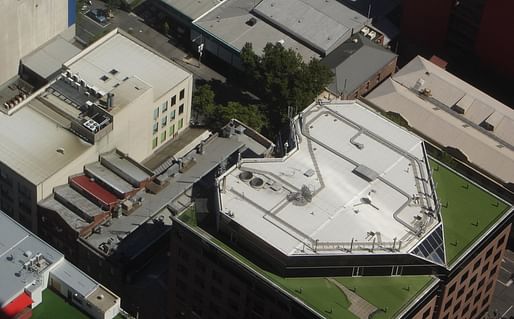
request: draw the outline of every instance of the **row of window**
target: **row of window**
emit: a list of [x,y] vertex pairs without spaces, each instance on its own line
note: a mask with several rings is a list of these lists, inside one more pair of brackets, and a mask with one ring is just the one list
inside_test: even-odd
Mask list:
[[[153,117],[155,121],[159,117],[159,113],[162,112],[163,115],[168,109],[168,102],[170,102],[170,107],[172,107],[176,105],[177,101],[177,96],[175,95],[171,97],[170,101],[167,100],[163,102],[160,106],[155,109],[154,108],[154,112]],[[179,94],[179,101],[183,100],[185,96],[185,89],[182,89]],[[184,109],[184,104],[182,103],[179,107],[179,114],[182,114]]]
[[[154,136],[152,142],[152,149],[154,149],[158,145],[164,143],[167,139],[167,138],[171,139],[174,138],[176,132],[175,131],[175,124],[172,124],[169,128],[169,130],[163,130],[160,135],[160,142],[158,136]],[[178,120],[177,128],[177,132],[178,134],[178,130],[182,129],[184,124],[184,119],[182,118]],[[154,134],[157,132],[155,128],[155,123],[154,126]],[[169,136],[168,134],[169,131]]]

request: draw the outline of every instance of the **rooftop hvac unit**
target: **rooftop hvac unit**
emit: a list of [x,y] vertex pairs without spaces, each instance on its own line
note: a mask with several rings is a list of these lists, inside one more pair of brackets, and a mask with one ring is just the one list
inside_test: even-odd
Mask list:
[[370,31],[367,36],[372,40],[377,36],[377,33],[374,31]]
[[79,80],[79,78],[77,74],[73,74],[72,77],[74,81],[78,82]]
[[72,75],[70,70],[68,70],[65,72],[67,77],[71,77]]
[[83,126],[90,130],[91,132],[95,133],[99,131],[100,127],[100,125],[95,121],[91,119],[90,119],[83,123]]
[[361,33],[365,36],[368,35],[369,31],[370,33],[370,28],[366,27],[365,27],[361,29]]

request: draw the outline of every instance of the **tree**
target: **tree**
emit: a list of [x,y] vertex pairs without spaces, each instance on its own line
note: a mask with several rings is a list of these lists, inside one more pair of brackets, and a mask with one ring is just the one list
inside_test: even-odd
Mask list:
[[192,108],[195,115],[195,119],[198,120],[199,115],[202,114],[206,117],[208,117],[214,112],[215,104],[214,99],[215,95],[208,83],[197,88],[193,95],[192,100]]
[[265,116],[261,112],[258,106],[254,105],[243,105],[238,102],[228,102],[227,105],[221,105],[217,106],[214,113],[219,124],[219,127],[221,127],[228,123],[232,119],[237,119],[251,127],[257,131],[261,130],[265,123]]
[[272,131],[277,132],[287,121],[289,106],[300,112],[311,103],[332,80],[333,76],[331,71],[317,59],[313,59],[305,64],[300,54],[291,49],[286,49],[279,43],[267,43],[260,57],[254,53],[251,44],[247,43],[242,49],[241,58],[243,64],[246,84],[268,105],[266,111]]

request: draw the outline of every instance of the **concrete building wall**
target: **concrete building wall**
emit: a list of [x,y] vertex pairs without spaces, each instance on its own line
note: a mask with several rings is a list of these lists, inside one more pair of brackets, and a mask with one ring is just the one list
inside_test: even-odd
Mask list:
[[461,266],[461,268],[443,287],[438,315],[433,318],[446,319],[475,318],[480,318],[489,307],[495,287],[503,254],[505,250],[511,226],[509,225],[484,247],[475,257],[465,264]]
[[6,81],[18,73],[19,61],[22,57],[28,54],[47,41],[61,32],[67,29],[69,25],[69,12],[68,8],[70,1],[66,0],[0,0],[0,11],[2,14],[0,21],[0,29],[3,33],[0,37],[0,84]]
[[[186,80],[177,85],[157,100],[153,105],[152,109],[149,113],[151,120],[150,128],[148,131],[150,138],[147,144],[152,152],[158,149],[167,142],[173,139],[189,126],[191,115],[192,85],[193,83],[192,74]],[[149,156],[152,153],[149,153],[145,156]]]

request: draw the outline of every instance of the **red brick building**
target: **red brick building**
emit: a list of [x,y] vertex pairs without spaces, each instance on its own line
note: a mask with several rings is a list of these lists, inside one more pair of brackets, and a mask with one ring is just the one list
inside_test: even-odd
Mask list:
[[514,75],[514,42],[509,40],[507,34],[514,29],[514,22],[510,16],[514,9],[514,2],[509,0],[434,0],[428,4],[422,1],[410,0],[403,0],[403,11],[401,23],[401,35],[400,46],[404,54],[409,58],[418,52],[428,56],[434,54],[468,57],[473,54],[480,60],[483,66],[508,75]]

